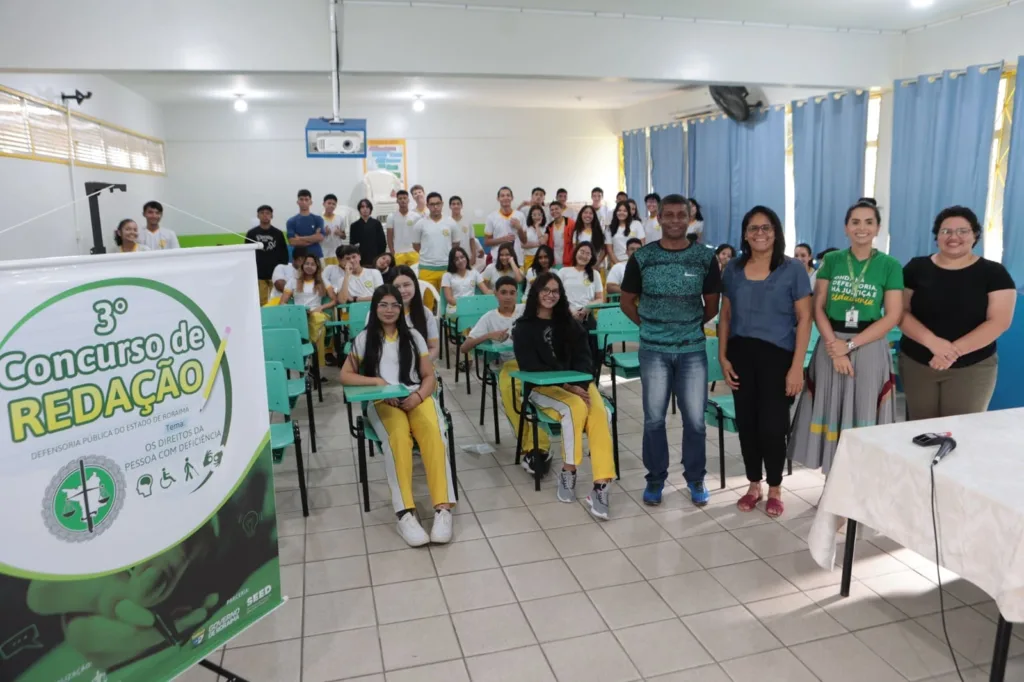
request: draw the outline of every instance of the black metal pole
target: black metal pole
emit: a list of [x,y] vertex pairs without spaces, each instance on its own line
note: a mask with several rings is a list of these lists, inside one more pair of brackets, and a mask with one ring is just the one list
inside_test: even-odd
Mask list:
[[103,232],[99,207],[99,192],[109,188],[111,192],[115,190],[126,191],[126,184],[119,184],[96,182],[85,182],[85,190],[88,197],[93,240],[94,244],[90,252],[93,255],[106,253],[103,238]]
[[857,530],[857,521],[848,518],[846,528],[846,540],[845,544],[840,595],[843,597],[849,597],[852,572],[852,567],[854,559]]
[[991,668],[990,677],[990,682],[1004,682],[1005,672],[1008,656],[1008,652],[1011,640],[1012,624],[1008,622],[1000,615],[998,623]]
[[222,678],[227,682],[248,682],[247,680],[213,663],[206,659],[199,661],[199,665],[214,673]]

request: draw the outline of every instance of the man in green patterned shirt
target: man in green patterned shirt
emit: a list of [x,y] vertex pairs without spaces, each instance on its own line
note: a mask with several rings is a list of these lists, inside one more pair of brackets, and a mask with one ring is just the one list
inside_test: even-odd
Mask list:
[[706,407],[708,370],[703,325],[717,314],[721,276],[713,250],[687,240],[686,233],[690,220],[690,208],[687,199],[675,193],[664,198],[659,208],[659,222],[662,228],[662,238],[639,249],[629,260],[621,286],[621,307],[624,313],[640,326],[640,365],[644,416],[643,461],[648,471],[643,500],[648,505],[660,505],[664,483],[668,475],[669,457],[665,420],[671,395],[675,393],[683,423],[682,463],[693,503],[698,506],[706,505],[710,496],[705,486],[706,452],[704,413]]

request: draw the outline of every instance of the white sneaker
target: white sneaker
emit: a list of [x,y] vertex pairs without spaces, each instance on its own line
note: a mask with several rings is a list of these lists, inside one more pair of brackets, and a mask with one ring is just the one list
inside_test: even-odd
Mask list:
[[431,539],[418,521],[414,513],[410,512],[402,515],[397,524],[398,532],[410,547],[417,547],[425,545],[429,543]]
[[450,509],[436,509],[434,520],[429,539],[432,543],[445,544],[451,541],[453,530],[453,516]]

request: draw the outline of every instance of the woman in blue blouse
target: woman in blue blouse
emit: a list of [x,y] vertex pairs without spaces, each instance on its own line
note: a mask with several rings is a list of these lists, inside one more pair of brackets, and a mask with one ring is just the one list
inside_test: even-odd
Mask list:
[[719,325],[719,358],[726,382],[734,393],[737,426],[749,487],[737,504],[740,511],[752,511],[762,498],[762,468],[766,475],[769,494],[765,509],[769,516],[778,517],[785,511],[781,498],[781,485],[786,452],[790,399],[799,394],[803,386],[803,363],[810,337],[812,316],[810,284],[805,269],[799,261],[786,257],[783,228],[776,212],[764,206],[756,206],[744,216],[741,255],[727,265],[723,275],[724,293]]

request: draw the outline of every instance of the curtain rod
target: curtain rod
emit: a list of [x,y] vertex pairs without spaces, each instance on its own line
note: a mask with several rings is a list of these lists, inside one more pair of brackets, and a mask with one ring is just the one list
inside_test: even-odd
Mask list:
[[[922,78],[927,78],[930,83],[935,81],[948,75],[952,78],[956,78],[967,74],[969,68],[975,68],[972,66],[964,69],[952,70],[931,74],[923,74],[915,78],[905,79],[900,81],[900,86],[905,86],[917,83]],[[998,68],[1007,73],[1012,73],[1014,69],[1005,65],[1005,62],[1000,62],[978,65],[979,71],[983,74],[994,68]]]

